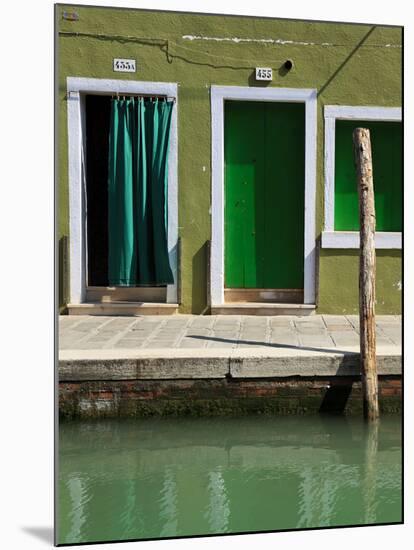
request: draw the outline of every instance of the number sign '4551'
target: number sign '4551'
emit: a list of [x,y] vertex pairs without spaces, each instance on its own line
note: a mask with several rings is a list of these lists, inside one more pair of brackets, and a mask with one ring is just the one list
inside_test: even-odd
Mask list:
[[271,68],[267,68],[259,67],[261,68],[256,68],[256,80],[272,81],[272,70]]
[[134,59],[119,59],[115,58],[114,60],[113,58],[113,70],[117,72],[136,72],[136,60]]

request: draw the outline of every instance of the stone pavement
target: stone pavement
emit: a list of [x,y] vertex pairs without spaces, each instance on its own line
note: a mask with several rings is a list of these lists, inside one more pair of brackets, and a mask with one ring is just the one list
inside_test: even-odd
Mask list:
[[[121,356],[128,350],[139,356],[143,354],[153,356],[181,355],[178,350],[188,350],[193,357],[199,352],[205,355],[212,355],[214,351],[233,353],[251,350],[254,354],[265,355],[270,354],[279,349],[298,350],[359,351],[359,328],[358,316],[350,315],[278,316],[212,316],[178,315],[173,316],[108,317],[104,316],[59,316],[59,349],[61,358],[103,356],[116,357],[117,353]],[[377,316],[377,349],[386,349],[395,354],[401,354],[401,316]]]
[[[60,316],[59,381],[128,380],[171,380],[243,378],[268,378],[298,376],[305,377],[360,376],[358,317],[331,315],[258,317],[254,316],[208,316],[179,315],[171,316],[111,317],[95,316]],[[380,375],[401,375],[401,316],[377,316],[377,368]]]

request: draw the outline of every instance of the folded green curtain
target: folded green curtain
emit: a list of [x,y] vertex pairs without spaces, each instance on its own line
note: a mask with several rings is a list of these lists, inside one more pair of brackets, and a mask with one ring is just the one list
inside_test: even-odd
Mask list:
[[156,285],[173,283],[173,276],[169,262],[167,240],[168,214],[167,204],[168,190],[168,158],[169,140],[173,102],[162,100],[149,101],[142,98],[128,98],[126,99],[112,99],[109,143],[108,208],[108,240],[109,244],[108,271],[109,284],[115,286]]

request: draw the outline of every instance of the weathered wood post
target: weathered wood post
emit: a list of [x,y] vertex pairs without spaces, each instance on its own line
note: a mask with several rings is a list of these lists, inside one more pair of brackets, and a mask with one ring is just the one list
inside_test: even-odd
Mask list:
[[357,176],[359,203],[360,225],[359,294],[360,342],[360,354],[362,377],[364,416],[369,422],[379,417],[378,397],[378,384],[376,362],[375,302],[375,273],[376,267],[375,244],[375,211],[371,148],[370,133],[368,129],[356,128],[353,133],[354,151]]

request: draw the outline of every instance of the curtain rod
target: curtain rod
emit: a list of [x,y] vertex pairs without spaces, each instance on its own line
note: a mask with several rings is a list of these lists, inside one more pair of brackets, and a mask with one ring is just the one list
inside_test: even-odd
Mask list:
[[169,100],[175,102],[177,98],[164,95],[145,94],[123,93],[114,92],[111,94],[112,98],[118,98],[125,97],[123,98],[132,97],[152,99],[162,99],[166,101]]
[[66,99],[70,99],[72,94],[82,94],[82,96],[106,96],[114,98],[127,97],[138,97],[152,99],[161,99],[173,101],[175,104],[176,100],[176,97],[167,95],[157,94],[130,93],[115,92],[91,91],[79,91],[69,90],[66,95]]

